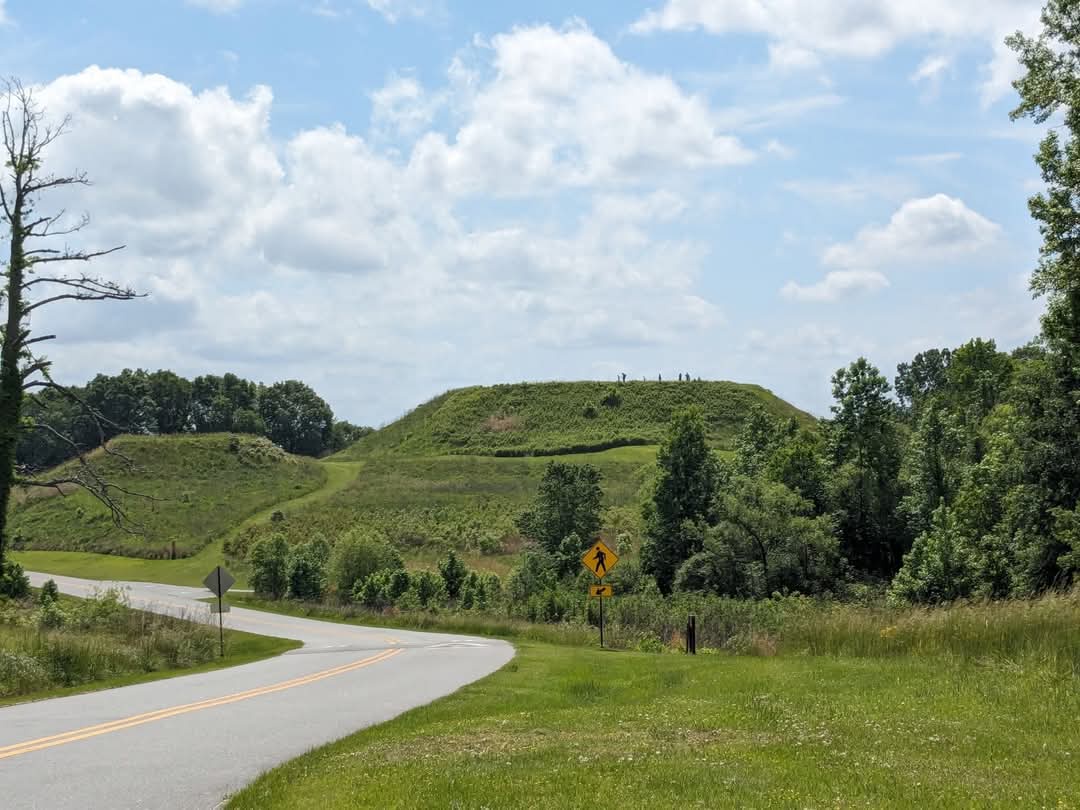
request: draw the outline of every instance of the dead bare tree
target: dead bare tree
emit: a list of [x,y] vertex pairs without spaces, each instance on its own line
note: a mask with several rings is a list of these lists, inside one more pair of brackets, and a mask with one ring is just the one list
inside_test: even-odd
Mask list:
[[[8,539],[7,512],[14,487],[82,487],[107,506],[115,521],[121,522],[125,514],[114,496],[125,491],[108,480],[75,442],[47,425],[23,418],[24,399],[49,390],[80,404],[101,428],[103,419],[71,390],[55,382],[50,374],[50,360],[38,353],[42,344],[57,337],[51,334],[33,334],[30,323],[32,314],[41,308],[62,301],[130,300],[142,296],[129,287],[81,272],[68,273],[65,267],[81,265],[123,249],[123,245],[95,251],[70,248],[65,241],[89,224],[86,214],[71,221],[63,209],[47,215],[38,210],[42,196],[65,188],[90,185],[85,172],[61,176],[42,171],[46,149],[67,131],[70,119],[66,117],[56,124],[49,123],[31,88],[12,78],[0,85],[0,124],[6,176],[0,179],[0,216],[3,226],[0,239],[7,238],[10,250],[0,293],[0,306],[6,309],[0,347],[0,566],[4,561]],[[16,466],[16,450],[20,435],[27,430],[44,430],[70,446],[75,459],[62,475],[48,478]],[[104,430],[100,430],[105,453],[120,455],[105,445]]]

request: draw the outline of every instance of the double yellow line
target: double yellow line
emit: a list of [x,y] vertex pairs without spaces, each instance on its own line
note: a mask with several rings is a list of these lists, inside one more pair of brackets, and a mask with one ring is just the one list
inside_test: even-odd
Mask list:
[[153,711],[101,724],[11,745],[0,747],[0,760],[70,743],[184,714],[229,704],[304,685],[366,667],[389,659],[405,651],[401,648],[386,650],[364,659],[286,681],[225,696]]

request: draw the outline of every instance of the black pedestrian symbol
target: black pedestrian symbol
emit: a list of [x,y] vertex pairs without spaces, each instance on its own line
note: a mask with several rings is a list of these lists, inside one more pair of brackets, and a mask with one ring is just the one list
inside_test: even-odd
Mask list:
[[595,573],[599,576],[602,568],[605,575],[607,572],[606,557],[607,557],[606,553],[601,549],[597,549],[593,558],[595,563],[594,568]]

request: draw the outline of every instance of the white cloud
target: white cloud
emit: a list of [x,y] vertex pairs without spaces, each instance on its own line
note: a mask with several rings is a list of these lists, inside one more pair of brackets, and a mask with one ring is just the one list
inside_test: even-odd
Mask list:
[[887,278],[881,272],[864,270],[840,270],[828,272],[822,280],[814,284],[805,286],[792,281],[787,282],[781,290],[781,294],[786,298],[797,301],[816,302],[831,302],[853,294],[875,292],[889,286]]
[[958,259],[984,251],[998,241],[1001,227],[971,210],[961,200],[938,194],[930,197],[907,200],[884,225],[872,225],[861,229],[851,242],[833,244],[825,250],[822,259],[823,266],[838,268],[827,272],[822,280],[812,285],[803,285],[791,280],[781,288],[781,295],[792,300],[810,302],[831,302],[852,294],[878,291],[890,285],[881,270],[890,267],[909,268],[913,266],[931,265]]
[[366,0],[368,6],[390,23],[396,23],[403,19],[425,19],[439,14],[441,10],[441,4],[435,0]]
[[902,156],[895,158],[896,162],[921,168],[928,168],[939,166],[959,160],[963,158],[963,154],[959,152],[941,152],[937,153],[928,153]]
[[410,167],[431,185],[457,193],[491,192],[515,196],[555,188],[611,183],[622,184],[672,170],[702,170],[741,164],[751,160],[754,154],[721,126],[719,117],[703,98],[687,94],[670,77],[649,73],[617,58],[610,47],[579,22],[559,31],[547,25],[514,30],[491,39],[492,76],[467,73],[455,103],[464,122],[452,139],[433,132],[420,139],[413,153]]
[[796,151],[792,148],[788,146],[776,139],[771,139],[765,144],[764,151],[783,160],[790,160],[796,156]]
[[205,9],[218,14],[230,13],[239,9],[247,0],[186,0],[187,4],[193,6]]
[[433,97],[426,93],[418,81],[414,77],[393,75],[383,87],[371,94],[373,107],[372,122],[376,128],[384,128],[406,135],[413,135],[430,124],[443,101],[440,97]]
[[[95,184],[77,195],[49,201],[95,217],[78,244],[129,246],[92,269],[152,293],[150,298],[121,305],[49,307],[34,325],[59,334],[57,371],[62,379],[82,382],[91,371],[114,371],[124,366],[169,367],[186,374],[231,371],[266,381],[292,376],[311,382],[347,418],[377,421],[432,393],[432,386],[520,375],[519,358],[547,351],[674,345],[722,322],[722,313],[697,289],[706,249],[694,240],[667,235],[689,211],[688,198],[654,184],[646,189],[593,186],[574,194],[580,213],[545,214],[545,204],[506,216],[462,217],[453,196],[431,186],[415,168],[338,125],[303,130],[279,144],[268,129],[273,95],[259,86],[245,98],[233,98],[225,88],[197,92],[165,76],[93,67],[39,88],[46,109],[72,113],[72,129],[46,156],[51,169],[86,168]],[[378,384],[390,378],[403,380],[401,387]]]
[[909,78],[913,83],[922,85],[925,89],[925,98],[933,98],[938,94],[945,77],[952,67],[952,58],[942,55],[930,55],[924,59]]
[[851,242],[832,245],[824,253],[823,264],[846,269],[936,263],[979,252],[993,245],[999,237],[1001,227],[966,206],[961,200],[941,194],[909,200],[900,207],[885,225],[871,225],[861,230]]
[[935,41],[975,41],[991,48],[992,54],[979,91],[987,104],[1005,95],[1017,70],[1015,58],[1001,40],[1015,29],[1034,31],[1043,0],[862,0],[828,3],[810,3],[803,0],[668,0],[659,8],[648,11],[630,29],[638,33],[702,29],[714,34],[755,33],[768,37],[774,51],[796,53],[803,51],[824,57],[865,59],[876,58],[905,43],[931,43]]
[[872,199],[881,199],[897,203],[915,193],[917,187],[910,179],[901,176],[853,171],[847,178],[840,180],[806,179],[785,181],[780,185],[783,189],[817,205],[860,205]]

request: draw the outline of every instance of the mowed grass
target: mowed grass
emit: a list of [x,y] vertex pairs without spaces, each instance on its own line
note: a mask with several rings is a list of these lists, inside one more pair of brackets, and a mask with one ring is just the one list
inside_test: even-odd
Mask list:
[[[84,552],[24,551],[11,553],[11,558],[31,571],[110,581],[139,581],[199,587],[207,573],[218,565],[225,565],[237,579],[236,588],[247,588],[248,569],[244,563],[226,558],[224,551],[225,540],[218,540],[205,546],[194,556],[173,560],[147,559]],[[287,514],[307,508],[345,487],[355,478],[362,465],[354,463],[319,462],[325,478],[320,488],[283,502],[276,502],[252,515],[227,531],[226,540],[236,536],[254,526],[270,523],[272,514],[277,511]]]
[[327,479],[326,468],[313,460],[287,455],[262,438],[238,437],[239,445],[232,444],[225,433],[193,436],[129,436],[116,438],[110,446],[134,460],[133,468],[99,451],[93,455],[105,478],[116,485],[150,498],[116,495],[131,520],[125,529],[115,526],[107,509],[84,490],[76,489],[62,497],[53,490],[33,490],[18,495],[11,511],[9,524],[14,550],[83,551],[149,558],[166,558],[172,553],[173,543],[178,557],[189,557],[219,539],[255,512],[324,487]]
[[253,524],[238,534],[237,557],[258,539],[276,531],[284,532],[290,542],[300,542],[320,533],[332,541],[345,532],[361,528],[382,536],[399,547],[408,561],[420,567],[430,566],[451,547],[465,553],[473,567],[504,573],[516,559],[519,542],[514,525],[515,518],[530,505],[546,466],[553,461],[594,465],[602,472],[606,506],[622,510],[622,525],[632,529],[639,519],[638,505],[642,489],[654,472],[656,447],[646,446],[620,448],[601,452],[549,457],[505,458],[474,456],[442,456],[428,457],[372,456],[349,484],[304,508],[286,510],[282,522]]
[[732,450],[732,443],[753,406],[761,406],[778,418],[794,417],[808,426],[814,419],[760,386],[721,381],[669,382],[631,380],[626,383],[596,381],[524,383],[454,389],[416,408],[400,419],[342,451],[336,458],[359,459],[381,454],[408,455],[530,455],[585,452],[636,444],[657,444],[664,438],[673,413],[693,403],[703,408],[711,440],[720,447]]
[[1017,667],[952,666],[917,658],[753,657],[657,655],[593,650],[523,643],[513,661],[497,673],[441,701],[312,752],[274,770],[232,798],[229,808],[421,808],[894,807],[1019,807],[1074,808],[1080,806],[1080,690],[1075,679]]

